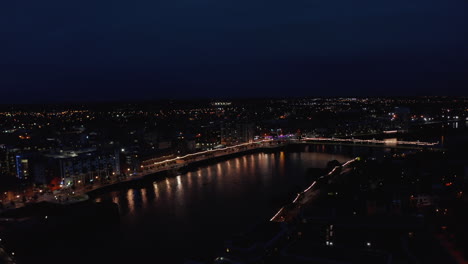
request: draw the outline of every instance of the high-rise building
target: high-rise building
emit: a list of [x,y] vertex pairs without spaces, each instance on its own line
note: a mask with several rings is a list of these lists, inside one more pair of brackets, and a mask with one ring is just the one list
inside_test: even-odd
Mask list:
[[254,141],[255,127],[253,123],[247,123],[227,122],[222,124],[221,133],[221,143],[225,145],[234,145]]
[[33,161],[34,165],[34,181],[38,183],[48,183],[55,178],[60,178],[64,183],[62,184],[69,185],[75,183],[78,181],[91,182],[96,178],[105,177],[116,174],[120,174],[120,155],[118,150],[106,151],[99,151],[93,148],[85,149],[69,151],[61,151],[58,153],[42,155]]

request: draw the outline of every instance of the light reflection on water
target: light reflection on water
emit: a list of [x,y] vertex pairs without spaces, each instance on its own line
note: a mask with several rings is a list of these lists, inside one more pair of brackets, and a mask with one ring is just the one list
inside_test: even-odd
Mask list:
[[[349,160],[351,156],[335,154],[308,152],[281,152],[271,153],[257,153],[231,159],[197,169],[178,176],[141,184],[142,186],[106,193],[96,199],[114,201],[119,205],[121,213],[121,228],[125,241],[133,241],[128,246],[139,250],[143,249],[153,252],[157,249],[150,248],[152,243],[158,243],[159,247],[157,251],[162,254],[166,251],[180,250],[190,255],[194,244],[217,245],[232,234],[243,231],[249,226],[260,221],[269,219],[274,212],[290,197],[291,192],[294,188],[306,186],[305,172],[309,167],[325,167],[329,161],[335,159],[341,162]],[[145,235],[150,232],[154,241],[147,243]]]
[[[138,190],[134,189],[128,189],[126,198],[128,205],[129,213],[134,213],[137,207],[140,208],[153,207],[148,203],[153,203],[157,200],[163,200],[160,202],[171,203],[175,201],[178,205],[185,204],[183,202],[192,200],[197,194],[208,195],[212,192],[220,194],[224,193],[231,194],[235,191],[246,191],[242,188],[249,188],[249,185],[268,184],[272,181],[284,181],[292,179],[298,183],[302,183],[305,170],[311,167],[325,167],[327,162],[331,160],[336,159],[342,162],[350,158],[346,156],[321,153],[290,153],[280,152],[278,153],[262,153],[249,155],[225,161],[209,166],[200,168],[196,170],[171,178],[166,178],[162,181],[156,181],[149,185]],[[152,192],[153,199],[148,198],[147,192]],[[114,197],[114,201],[118,201],[118,195]],[[136,202],[142,202],[140,206],[135,205]],[[273,177],[279,177],[279,179],[273,179]]]
[[[128,189],[125,201],[120,201],[117,193],[112,193],[112,200],[120,205],[123,202],[128,203],[128,213],[135,213],[136,207],[144,209],[152,207],[151,203],[159,202],[163,198],[165,202],[176,201],[179,205],[184,204],[185,194],[192,195],[197,192],[202,193],[207,191],[205,189],[217,188],[216,192],[231,192],[234,190],[240,190],[238,184],[254,183],[257,184],[256,179],[266,184],[270,181],[274,181],[271,176],[278,176],[297,177],[290,174],[298,169],[290,166],[299,167],[302,176],[306,169],[312,167],[325,167],[327,162],[331,160],[336,159],[342,162],[347,160],[351,157],[341,155],[309,152],[311,153],[286,153],[282,151],[278,153],[259,153],[236,158],[209,166],[200,168],[172,178],[166,178],[162,181],[156,181],[152,183],[153,188]],[[151,195],[154,199],[148,199],[148,192],[152,192]],[[293,171],[285,171],[289,167]],[[103,199],[100,197],[95,200]]]
[[134,189],[129,189],[127,192],[127,196],[128,208],[130,213],[133,213],[134,209],[134,201],[135,203],[133,193],[134,193]]
[[159,199],[159,191],[158,184],[157,182],[153,182],[153,187],[156,200],[157,199]]
[[144,188],[142,188],[141,191],[142,204],[144,208],[148,203],[146,193],[146,189]]
[[[141,188],[131,188],[126,191],[126,196],[122,197],[119,191],[105,194],[95,200],[100,201],[104,199],[111,200],[126,208],[128,214],[140,214],[142,210],[151,209],[155,207],[166,207],[174,203],[179,206],[191,201],[195,198],[214,195],[212,194],[227,194],[235,196],[237,191],[243,192],[252,191],[249,195],[255,194],[255,190],[251,190],[251,186],[273,186],[273,191],[282,191],[272,184],[279,182],[286,188],[292,184],[304,184],[304,174],[306,169],[313,167],[325,167],[330,160],[336,159],[341,162],[348,160],[350,157],[344,155],[309,152],[286,153],[282,151],[277,153],[259,153],[236,158],[205,167],[171,178],[166,178],[161,181],[156,181]],[[238,203],[248,202],[241,199]],[[271,190],[263,190],[264,193]],[[123,206],[124,202],[128,204]]]

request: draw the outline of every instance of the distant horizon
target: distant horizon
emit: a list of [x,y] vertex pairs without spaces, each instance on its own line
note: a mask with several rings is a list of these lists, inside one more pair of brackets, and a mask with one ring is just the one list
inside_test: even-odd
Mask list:
[[[338,92],[324,88],[321,93],[311,94],[305,90],[295,93],[288,92],[295,90],[292,88],[278,88],[268,93],[263,94],[254,90],[250,95],[242,94],[221,94],[210,96],[205,93],[195,94],[190,93],[186,94],[170,95],[165,94],[158,96],[158,89],[150,89],[149,96],[140,96],[144,91],[139,92],[138,90],[134,89],[127,95],[121,91],[114,91],[114,94],[109,94],[112,88],[92,89],[82,90],[81,94],[69,95],[59,94],[56,89],[47,89],[31,91],[20,89],[15,89],[11,90],[4,87],[0,87],[0,104],[39,104],[70,103],[79,103],[130,102],[160,101],[165,100],[231,100],[255,99],[270,98],[304,98],[343,97],[441,97],[445,96],[450,97],[461,97],[468,96],[468,89],[455,88],[449,89],[445,89],[439,88],[445,93],[438,93],[441,91],[419,89],[421,90],[407,90],[404,92],[388,88],[384,90],[376,90],[370,91],[369,89],[354,93]],[[289,93],[279,92],[283,89]],[[466,87],[468,87],[468,76],[466,82]],[[65,89],[64,90],[71,91],[71,89]],[[463,83],[458,84],[463,86]]]
[[10,103],[6,103],[0,102],[0,107],[17,106],[38,106],[42,105],[47,106],[55,106],[53,105],[62,106],[66,105],[77,106],[81,105],[116,104],[140,104],[163,103],[201,102],[206,103],[221,101],[245,102],[250,101],[275,100],[289,100],[312,99],[324,99],[328,98],[332,99],[343,98],[355,98],[359,99],[368,98],[400,98],[398,99],[413,98],[419,99],[428,98],[439,98],[462,99],[468,99],[468,95],[389,95],[357,96],[337,95],[329,96],[298,96],[256,97],[216,97],[208,98],[210,97],[200,98],[172,98],[150,99],[117,100],[87,101],[57,101],[35,102],[18,103],[14,102]]

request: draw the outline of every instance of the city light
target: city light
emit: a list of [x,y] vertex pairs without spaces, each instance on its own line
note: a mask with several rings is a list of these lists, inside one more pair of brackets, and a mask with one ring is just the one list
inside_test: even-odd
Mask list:
[[[278,261],[319,259],[331,263],[337,262],[387,260],[389,256],[398,256],[399,261],[425,262],[433,252],[447,252],[434,258],[444,263],[457,252],[464,252],[464,245],[455,241],[466,241],[461,215],[465,204],[466,173],[465,150],[468,109],[468,97],[344,97],[302,98],[285,94],[284,98],[237,99],[232,102],[201,100],[86,104],[23,106],[5,106],[0,112],[0,172],[0,185],[4,193],[0,201],[0,229],[4,232],[0,250],[7,257],[26,263],[30,259],[40,263],[48,261],[40,252],[47,252],[49,245],[62,245],[51,260],[67,260],[68,254],[102,246],[127,251],[139,262],[148,255],[160,263],[166,257],[190,261],[190,251],[206,257],[205,262],[236,261],[266,263],[279,257]],[[120,260],[118,255],[109,255],[107,250],[95,250],[96,259]],[[425,236],[434,240],[429,251],[418,250],[426,246]],[[33,237],[38,234],[55,234],[58,227],[65,235]],[[156,254],[142,250],[150,244],[159,250]],[[102,230],[99,240],[89,240],[97,230]],[[87,255],[74,254],[77,262],[82,261]],[[116,232],[133,235],[115,239]],[[169,230],[173,239],[163,240]],[[13,258],[13,248],[19,257]]]

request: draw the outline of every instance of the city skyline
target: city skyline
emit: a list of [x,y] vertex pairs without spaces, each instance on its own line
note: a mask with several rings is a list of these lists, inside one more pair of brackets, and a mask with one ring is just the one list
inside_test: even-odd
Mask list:
[[4,106],[0,111],[0,263],[62,263],[65,258],[71,263],[160,263],[177,264],[200,263],[207,264],[238,263],[307,264],[302,259],[344,260],[348,263],[396,263],[417,259],[419,263],[450,263],[454,258],[467,259],[468,246],[457,242],[466,239],[468,159],[468,97],[381,97],[349,98],[330,97],[326,98],[292,98],[286,99],[165,101],[141,103],[24,105]]
[[0,264],[164,263],[169,264],[308,264],[313,263],[398,264],[468,263],[468,62],[468,2],[464,0],[363,0],[297,1],[173,0],[103,0],[97,1],[27,0],[0,3],[0,216]]

